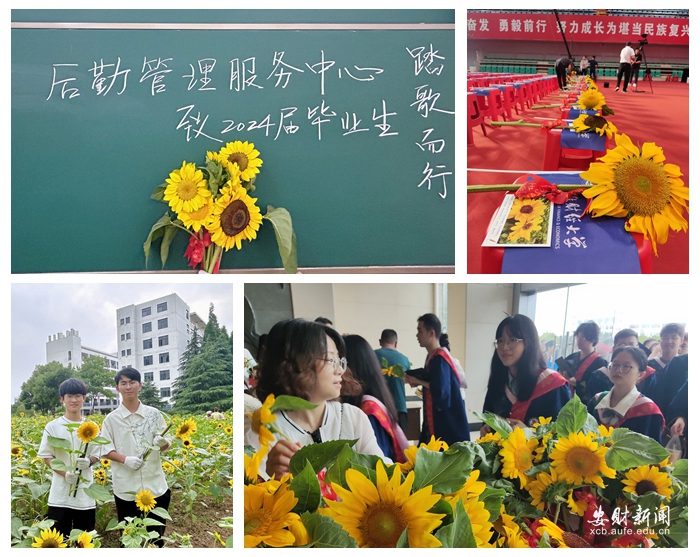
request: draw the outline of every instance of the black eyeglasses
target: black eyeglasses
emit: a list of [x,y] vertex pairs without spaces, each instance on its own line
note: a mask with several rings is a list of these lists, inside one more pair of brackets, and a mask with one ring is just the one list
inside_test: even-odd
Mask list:
[[347,368],[347,361],[345,357],[340,358],[336,357],[330,359],[318,358],[323,361],[330,362],[333,366],[336,371],[341,369],[344,373]]

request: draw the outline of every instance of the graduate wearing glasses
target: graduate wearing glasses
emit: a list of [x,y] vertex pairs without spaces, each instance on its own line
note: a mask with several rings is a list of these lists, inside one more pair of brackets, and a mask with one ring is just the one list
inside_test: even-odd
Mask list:
[[647,436],[661,443],[661,436],[664,425],[664,417],[658,406],[650,399],[638,392],[637,383],[644,378],[647,372],[647,358],[641,349],[631,346],[615,349],[609,368],[609,373],[613,386],[611,390],[596,394],[588,403],[588,412],[593,415],[599,423],[609,427],[623,427]]

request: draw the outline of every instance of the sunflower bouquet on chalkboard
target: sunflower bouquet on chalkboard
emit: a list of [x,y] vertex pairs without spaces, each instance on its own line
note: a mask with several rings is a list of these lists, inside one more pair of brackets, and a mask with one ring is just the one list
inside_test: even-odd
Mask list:
[[[209,273],[218,273],[223,252],[235,247],[240,250],[244,240],[253,241],[264,219],[273,225],[284,269],[289,273],[295,273],[297,269],[296,238],[294,233],[290,214],[286,209],[268,206],[265,216],[256,204],[257,199],[249,196],[255,189],[255,179],[263,162],[253,143],[237,141],[228,143],[217,152],[207,152],[204,167],[198,167],[193,163],[183,161],[182,166],[172,171],[166,181],[153,191],[151,198],[169,204],[169,209],[153,226],[143,246],[147,264],[152,242],[160,239],[160,253],[163,267],[168,258],[170,245],[178,230],[183,230],[191,236],[184,255],[190,267]],[[171,210],[177,215],[175,219],[171,214]]]

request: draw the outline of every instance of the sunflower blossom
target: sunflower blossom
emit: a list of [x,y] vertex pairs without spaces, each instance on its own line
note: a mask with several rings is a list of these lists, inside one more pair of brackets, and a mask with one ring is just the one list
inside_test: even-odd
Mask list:
[[187,212],[193,212],[201,208],[211,196],[206,180],[201,170],[197,169],[194,163],[187,163],[183,161],[182,167],[173,171],[166,180],[167,185],[164,192],[164,199],[176,213]]
[[76,433],[78,438],[84,443],[88,443],[92,441],[98,435],[99,431],[99,426],[93,422],[87,421],[81,424],[78,428]]
[[211,233],[212,241],[217,245],[227,250],[235,247],[240,250],[242,240],[253,241],[257,236],[257,232],[262,222],[262,216],[259,208],[255,203],[258,198],[251,198],[243,187],[230,184],[221,189],[222,196],[215,201],[211,218],[206,225],[207,230]]
[[68,546],[63,540],[63,535],[58,532],[55,528],[51,529],[42,530],[39,537],[35,537],[31,546],[37,548],[64,548]]
[[406,462],[399,464],[404,475],[414,469],[417,453],[419,448],[425,448],[430,451],[436,452],[440,452],[448,449],[449,447],[445,442],[440,439],[437,439],[433,435],[428,443],[421,443],[419,447],[411,445],[403,451],[406,457]]
[[654,252],[657,256],[657,244],[663,244],[668,240],[669,229],[688,231],[688,223],[683,214],[688,210],[689,189],[680,178],[681,174],[679,166],[672,164],[662,164],[666,159],[661,148],[654,143],[644,143],[640,151],[626,135],[615,134],[616,148],[608,151],[599,161],[590,165],[589,170],[581,173],[581,177],[594,185],[583,192],[583,196],[592,200],[587,209],[594,217],[607,216],[627,218],[626,230],[642,234],[651,241]]
[[589,110],[597,110],[602,109],[605,104],[605,97],[596,89],[589,89],[580,95],[576,102],[576,106],[582,109]]
[[577,133],[596,133],[601,136],[605,135],[610,140],[618,131],[615,125],[607,120],[603,116],[581,114],[579,117],[572,121],[571,125]]
[[441,547],[441,543],[431,532],[440,526],[444,514],[435,514],[428,512],[440,499],[440,495],[432,493],[432,486],[424,487],[411,495],[415,472],[410,471],[402,484],[402,475],[396,467],[390,481],[383,463],[380,459],[376,465],[376,485],[357,470],[352,469],[346,470],[346,478],[349,490],[344,489],[341,485],[332,482],[332,487],[343,502],[326,500],[328,507],[319,512],[334,519],[355,539],[360,547],[395,547],[403,531],[408,529],[408,537],[409,547]]
[[260,152],[255,149],[253,143],[237,141],[228,143],[217,153],[208,152],[207,155],[210,159],[220,162],[228,171],[232,177],[236,177],[240,176],[240,180],[244,181],[248,181],[256,175],[259,171],[263,161],[259,158]]
[[177,438],[184,439],[197,432],[197,426],[196,422],[192,419],[187,419],[178,426],[175,436]]
[[529,478],[526,473],[529,469],[533,467],[534,452],[538,445],[538,440],[534,438],[530,440],[526,440],[524,429],[520,428],[515,428],[508,438],[502,442],[502,448],[498,453],[503,459],[503,464],[502,473],[504,477],[520,480],[521,489],[527,485]]
[[557,498],[562,498],[567,491],[568,485],[564,482],[559,481],[555,470],[550,469],[550,473],[544,472],[538,473],[534,480],[527,484],[526,488],[533,500],[531,504],[541,510],[545,510],[545,506],[561,502]]
[[150,512],[154,507],[155,509],[157,503],[150,490],[140,490],[137,494],[135,499],[135,503],[138,509],[143,512],[146,513]]
[[655,492],[669,500],[673,494],[672,485],[672,481],[668,474],[660,471],[655,466],[645,465],[636,468],[630,469],[626,474],[622,482],[625,486],[622,491],[636,494],[637,496],[641,496],[649,492]]
[[517,240],[521,238],[530,243],[532,232],[537,232],[542,231],[541,220],[525,220],[523,221],[516,221],[515,225],[511,228],[511,231],[507,238],[508,242],[517,242]]
[[609,448],[601,446],[584,433],[579,432],[570,434],[567,438],[559,438],[550,454],[552,465],[556,471],[558,478],[571,484],[593,483],[601,488],[605,487],[600,474],[610,478],[615,478],[615,471],[607,466],[605,462],[605,454]]
[[271,547],[282,547],[294,545],[295,535],[287,529],[292,523],[300,520],[299,515],[291,512],[298,501],[286,483],[281,483],[274,493],[270,493],[264,484],[244,486],[244,541],[245,547],[256,547],[262,544]]
[[78,537],[75,545],[79,548],[93,548],[95,547],[92,536],[87,532],[82,532]]
[[524,199],[516,198],[513,202],[507,219],[515,219],[518,221],[531,221],[541,219],[546,211],[547,205],[540,199]]

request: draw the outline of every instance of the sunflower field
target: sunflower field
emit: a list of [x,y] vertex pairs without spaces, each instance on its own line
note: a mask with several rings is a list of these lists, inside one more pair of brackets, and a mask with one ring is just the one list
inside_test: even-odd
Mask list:
[[[161,463],[172,494],[168,512],[158,514],[166,525],[165,539],[167,547],[232,547],[232,414],[228,411],[222,420],[206,419],[202,416],[180,416],[164,415],[169,427],[167,437],[172,439],[172,447],[161,454]],[[127,529],[118,526],[111,484],[111,461],[103,457],[92,468],[94,478],[96,505],[96,526],[93,532],[73,531],[68,539],[52,529],[53,521],[45,519],[48,508],[48,497],[53,471],[37,456],[44,428],[54,417],[21,413],[11,418],[11,545],[22,547],[149,547],[144,528],[140,530],[134,526],[139,520],[148,522],[150,518],[136,519]],[[142,492],[136,502],[140,509],[148,508],[151,492]],[[85,418],[100,428],[104,416],[96,415]]]
[[265,481],[258,472],[270,445],[263,442],[274,429],[275,403],[268,401],[250,417],[261,438],[261,451],[246,447],[244,499],[245,547],[547,547],[687,547],[688,515],[688,460],[669,464],[669,453],[655,441],[623,428],[611,429],[598,425],[577,396],[565,405],[555,422],[542,418],[533,427],[513,429],[505,420],[491,414],[477,415],[495,431],[474,442],[459,442],[450,447],[438,439],[406,450],[407,463],[388,466],[378,457],[353,452],[354,441],[338,440],[303,447],[292,457],[288,476]]

